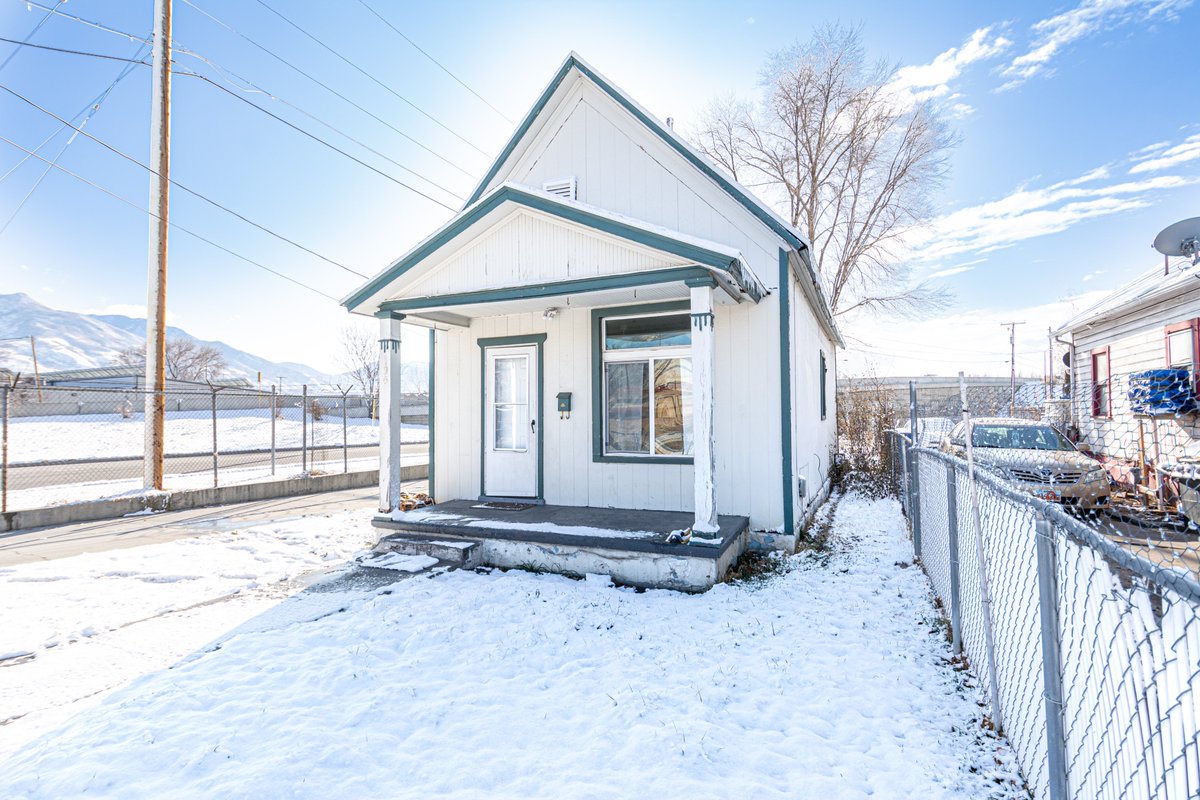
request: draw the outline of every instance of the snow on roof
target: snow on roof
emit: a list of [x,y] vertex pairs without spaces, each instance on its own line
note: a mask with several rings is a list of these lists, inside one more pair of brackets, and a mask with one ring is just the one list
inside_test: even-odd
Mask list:
[[[1187,289],[1190,282],[1200,280],[1200,267],[1192,267],[1189,260],[1181,258],[1168,263],[1168,275],[1163,275],[1164,269],[1159,266],[1145,272],[1064,323],[1054,333],[1059,334],[1070,332],[1160,299],[1168,298]],[[1193,283],[1192,288],[1200,288],[1200,283]]]

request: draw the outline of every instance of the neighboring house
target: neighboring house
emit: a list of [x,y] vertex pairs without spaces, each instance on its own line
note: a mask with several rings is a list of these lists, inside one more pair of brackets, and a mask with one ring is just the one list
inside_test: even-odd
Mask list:
[[342,302],[351,312],[380,318],[382,348],[381,512],[395,511],[400,495],[395,405],[400,369],[400,321],[428,328],[431,353],[431,493],[439,500],[510,497],[561,506],[690,512],[697,534],[716,530],[717,514],[744,516],[769,544],[790,547],[800,526],[826,492],[835,437],[836,350],[842,343],[810,262],[807,243],[801,234],[573,53],[568,57],[458,215]]
[[1172,467],[1200,457],[1200,420],[1195,412],[1157,416],[1134,413],[1129,400],[1130,374],[1170,368],[1188,370],[1187,386],[1194,392],[1199,374],[1196,369],[1200,346],[1200,269],[1181,259],[1145,273],[1061,326],[1055,336],[1070,347],[1071,416],[1082,442],[1103,458],[1117,462],[1109,473],[1128,483],[1132,468],[1147,464],[1147,478],[1153,476],[1151,466]]
[[[67,387],[91,389],[141,390],[145,388],[145,366],[139,365],[123,365],[44,372],[40,373],[40,385],[48,387]],[[171,391],[194,391],[207,390],[208,384],[202,381],[184,381],[167,378],[165,387]],[[211,381],[211,385],[229,388],[250,389],[254,386],[249,380],[242,378],[218,378]],[[32,375],[22,376],[32,378]]]

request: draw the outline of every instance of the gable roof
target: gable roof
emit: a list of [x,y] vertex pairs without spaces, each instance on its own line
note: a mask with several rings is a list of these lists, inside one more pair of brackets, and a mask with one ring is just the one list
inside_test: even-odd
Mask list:
[[477,201],[504,166],[513,156],[522,141],[573,71],[586,78],[611,98],[751,213],[791,247],[800,250],[806,250],[810,247],[803,235],[747,189],[729,177],[709,159],[694,148],[581,58],[578,54],[572,51],[521,122],[503,149],[469,197],[464,207]]
[[1168,274],[1164,275],[1162,267],[1156,267],[1143,273],[1128,283],[1114,291],[1061,325],[1054,333],[1061,335],[1133,311],[1140,307],[1173,297],[1194,288],[1200,288],[1200,268],[1193,268],[1188,259],[1182,258],[1168,264]]
[[766,293],[765,287],[749,267],[740,252],[725,245],[695,237],[577,201],[569,200],[532,187],[508,182],[497,185],[380,273],[342,300],[341,304],[353,311],[371,299],[395,280],[427,260],[494,211],[507,204],[529,208],[563,220],[681,257],[721,274],[754,302],[758,302]]

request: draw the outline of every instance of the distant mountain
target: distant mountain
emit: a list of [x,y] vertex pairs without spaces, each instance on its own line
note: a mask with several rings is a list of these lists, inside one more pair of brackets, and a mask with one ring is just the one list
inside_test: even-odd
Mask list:
[[[115,363],[119,352],[128,348],[142,346],[145,338],[146,321],[118,315],[91,315],[52,309],[37,302],[25,294],[0,294],[0,339],[35,336],[39,366],[42,371],[49,371],[103,366]],[[169,338],[186,338],[218,349],[228,363],[224,377],[242,377],[254,382],[261,371],[264,384],[278,383],[281,377],[287,385],[307,384],[315,386],[338,383],[340,378],[302,364],[272,362],[218,341],[199,340],[180,328],[168,327],[167,334]],[[32,358],[27,341],[0,341],[0,366],[25,373],[32,372]],[[347,382],[344,376],[340,376],[344,386]]]

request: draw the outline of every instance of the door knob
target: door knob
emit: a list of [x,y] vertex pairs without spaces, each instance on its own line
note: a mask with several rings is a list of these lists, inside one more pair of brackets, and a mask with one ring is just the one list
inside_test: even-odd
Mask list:
[[536,434],[536,420],[531,420],[531,431]]

